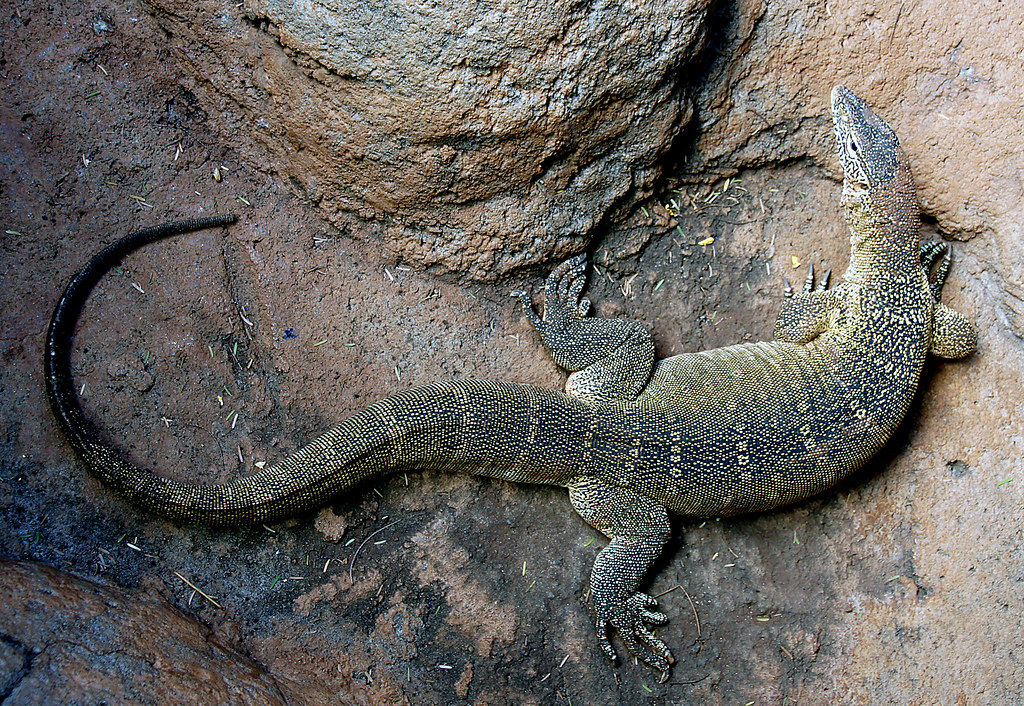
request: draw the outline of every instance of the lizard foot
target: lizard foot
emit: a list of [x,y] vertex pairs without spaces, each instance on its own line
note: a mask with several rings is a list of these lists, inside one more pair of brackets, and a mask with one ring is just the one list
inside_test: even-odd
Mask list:
[[667,681],[670,665],[675,662],[666,644],[652,633],[648,626],[657,626],[665,624],[668,620],[666,615],[652,610],[658,606],[656,600],[644,593],[637,592],[627,599],[618,603],[597,607],[597,621],[596,625],[600,644],[603,651],[613,662],[617,661],[617,656],[609,637],[609,626],[615,629],[628,649],[636,658],[661,672],[661,682]]
[[[828,269],[815,287],[815,278],[813,263],[809,265],[808,275],[805,280],[802,290],[803,293],[809,293],[813,291],[820,292],[826,291],[828,288],[832,270]],[[791,284],[787,278],[783,277],[785,288],[784,294],[785,298],[792,298],[795,292]]]
[[935,273],[935,277],[929,281],[932,294],[936,300],[940,299],[941,291],[945,283],[951,264],[951,250],[947,244],[942,242],[922,243],[920,249],[921,263],[926,272],[930,272],[935,263],[939,261],[938,267]]
[[586,254],[582,253],[567,260],[552,271],[545,283],[545,296],[543,316],[538,316],[534,308],[531,296],[523,290],[514,290],[510,295],[521,299],[525,314],[535,328],[543,335],[563,331],[572,324],[584,318],[589,311],[591,303],[588,298],[580,298],[580,294],[586,283]]

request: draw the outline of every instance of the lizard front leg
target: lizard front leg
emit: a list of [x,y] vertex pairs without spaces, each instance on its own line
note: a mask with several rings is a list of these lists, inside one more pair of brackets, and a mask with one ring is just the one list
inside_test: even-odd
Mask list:
[[537,316],[530,295],[521,289],[511,293],[521,300],[527,317],[540,334],[556,363],[572,373],[566,384],[567,392],[585,401],[597,403],[618,400],[633,400],[646,385],[652,372],[655,352],[653,341],[648,331],[639,322],[617,319],[587,319],[590,306],[589,298],[579,298],[586,283],[586,255],[582,254],[565,261],[553,271],[546,281],[543,316]]
[[667,680],[669,667],[674,660],[666,644],[653,634],[649,628],[667,623],[666,615],[655,611],[657,604],[654,598],[637,590],[649,568],[661,552],[670,535],[670,528],[666,508],[632,490],[616,487],[594,478],[583,478],[569,486],[570,499],[575,509],[587,522],[606,535],[611,541],[599,554],[593,565],[591,581],[591,593],[596,615],[596,627],[601,648],[613,662],[617,657],[609,637],[609,628],[614,629],[632,654],[645,663],[661,671],[663,682]]
[[921,244],[921,264],[928,275],[938,260],[938,265],[935,269],[934,277],[929,279],[929,286],[935,301],[930,352],[942,358],[955,359],[965,357],[974,351],[977,345],[977,332],[973,325],[960,313],[948,307],[940,301],[941,292],[946,280],[952,259],[951,249],[946,243],[935,242]]

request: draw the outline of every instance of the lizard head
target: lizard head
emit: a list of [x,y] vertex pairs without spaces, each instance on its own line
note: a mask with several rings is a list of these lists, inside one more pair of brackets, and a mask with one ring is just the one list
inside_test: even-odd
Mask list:
[[877,254],[898,251],[905,256],[911,250],[916,258],[920,220],[915,185],[907,158],[894,131],[860,99],[845,87],[838,86],[832,90],[831,102],[834,127],[839,157],[845,175],[842,199],[847,223],[851,231],[851,243],[856,249]]
[[895,132],[850,90],[842,86],[836,86],[831,93],[831,107],[839,158],[843,168],[847,187],[855,192],[871,191],[890,184],[896,177],[906,160]]

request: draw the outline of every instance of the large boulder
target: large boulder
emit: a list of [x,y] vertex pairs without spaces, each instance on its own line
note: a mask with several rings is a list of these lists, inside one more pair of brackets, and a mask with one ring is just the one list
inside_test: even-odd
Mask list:
[[336,225],[345,226],[353,216],[375,224],[388,249],[405,261],[489,280],[522,266],[579,252],[614,209],[650,192],[662,158],[692,113],[679,69],[696,54],[703,37],[703,20],[710,0],[685,0],[679,3],[441,2],[347,2],[293,3],[276,0],[245,0],[244,12],[217,0],[157,0],[151,4],[197,82],[211,87],[214,98],[227,99],[248,118],[239,124],[270,148],[270,166],[298,183]]

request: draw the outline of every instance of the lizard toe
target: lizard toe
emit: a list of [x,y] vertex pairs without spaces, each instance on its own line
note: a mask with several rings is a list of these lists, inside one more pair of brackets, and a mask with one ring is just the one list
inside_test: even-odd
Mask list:
[[815,279],[813,262],[808,266],[808,273],[804,283],[802,291],[805,293],[811,292],[813,288]]
[[586,282],[585,272],[586,268],[586,259],[584,255],[571,258],[566,264],[572,264],[565,272],[560,279],[558,285],[558,296],[563,299],[575,301]]
[[596,626],[598,634],[598,638],[600,646],[605,655],[614,663],[618,663],[618,657],[611,643],[608,633],[609,621],[603,621],[599,620]]
[[575,302],[579,301],[580,296],[584,287],[585,287],[587,280],[585,272],[585,262],[580,270],[575,276],[569,284],[567,292],[567,297],[570,301]]
[[610,655],[614,654],[609,640],[607,627],[611,624],[631,654],[644,663],[663,672],[667,671],[674,660],[668,647],[663,641],[652,633],[647,625],[659,625],[667,622],[667,616],[649,609],[656,607],[656,601],[650,596],[638,592],[617,605],[608,608],[608,617],[598,622],[601,644],[606,653]]
[[534,327],[539,330],[544,326],[544,322],[537,314],[534,307],[532,298],[530,294],[524,290],[516,289],[511,292],[510,296],[517,298],[520,300],[525,315]]
[[559,264],[549,275],[545,282],[545,297],[550,298],[557,297],[562,280],[571,272],[576,263],[573,262],[578,258],[571,258]]
[[[938,301],[941,296],[941,292],[947,278],[952,259],[952,252],[948,245],[943,243],[940,250],[942,258],[940,261],[934,277],[930,282],[930,287],[934,298]],[[930,269],[932,262],[925,269]]]
[[920,257],[922,266],[926,269],[930,269],[934,264],[940,255],[944,255],[944,251],[948,253],[948,247],[944,242],[938,241],[921,243],[920,248]]

